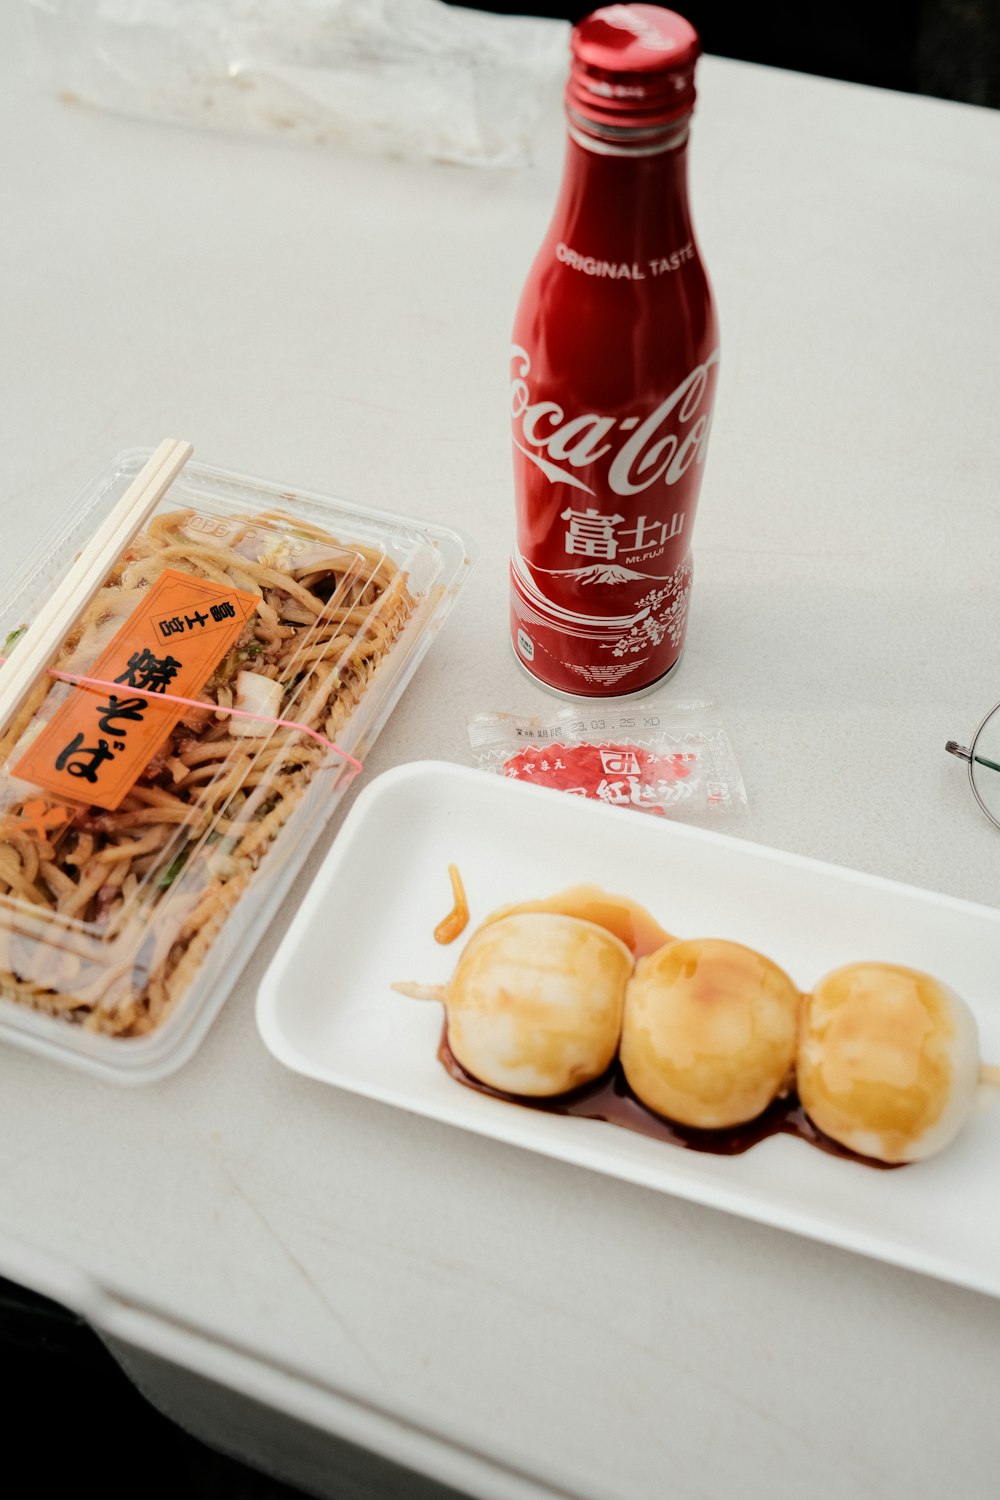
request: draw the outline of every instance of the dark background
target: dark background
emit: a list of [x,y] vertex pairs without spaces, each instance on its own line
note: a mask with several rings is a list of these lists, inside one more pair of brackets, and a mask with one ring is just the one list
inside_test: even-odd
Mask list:
[[[870,0],[865,4],[850,0],[832,6],[801,0],[797,5],[770,4],[763,0],[735,0],[730,5],[711,0],[678,0],[676,8],[697,27],[705,52],[887,88],[1000,108],[1000,0]],[[526,4],[468,0],[473,8],[508,14],[552,16],[577,22],[595,6],[544,0]]]
[[[7,1468],[31,1476],[22,1493],[44,1494],[63,1486],[97,1483],[104,1500],[140,1494],[147,1500],[161,1495],[196,1500],[294,1500],[295,1492],[203,1448],[154,1412],[133,1389],[92,1332],[66,1311],[0,1279],[0,1372],[9,1395],[5,1413]],[[846,0],[837,6],[745,3],[736,8],[685,0],[680,9],[699,30],[706,52],[808,73],[1000,108],[1000,0]],[[534,14],[576,21],[594,7],[548,0],[535,4],[482,3],[474,8],[509,14]],[[350,1500],[367,1500],[351,1485]]]

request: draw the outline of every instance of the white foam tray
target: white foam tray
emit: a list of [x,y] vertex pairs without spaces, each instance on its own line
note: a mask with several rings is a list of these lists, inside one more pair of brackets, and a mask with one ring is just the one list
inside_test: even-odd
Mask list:
[[828,1155],[793,1137],[774,1137],[733,1158],[691,1152],[606,1123],[543,1113],[481,1095],[453,1081],[436,1057],[443,1015],[437,1005],[408,1001],[388,988],[396,978],[440,982],[449,978],[462,942],[445,949],[433,942],[432,929],[451,904],[446,865],[458,863],[468,892],[473,926],[493,908],[589,881],[638,899],[670,931],[682,936],[721,936],[758,948],[778,962],[805,989],[838,964],[865,959],[903,963],[933,973],[964,995],[977,1015],[985,1059],[1000,1062],[1000,912],[740,840],[443,763],[418,762],[384,773],[359,796],[261,984],[256,1017],[265,1044],[282,1063],[304,1075],[461,1128],[1000,1296],[1000,1092],[988,1091],[956,1143],[937,1158],[889,1173]]

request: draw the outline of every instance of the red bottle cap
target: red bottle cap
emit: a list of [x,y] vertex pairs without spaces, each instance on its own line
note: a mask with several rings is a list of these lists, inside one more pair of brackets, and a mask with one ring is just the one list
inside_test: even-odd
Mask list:
[[574,28],[571,39],[572,65],[566,93],[567,108],[584,122],[628,131],[671,124],[691,112],[695,101],[694,68],[701,49],[698,34],[685,18],[667,9],[647,4],[617,4],[594,11]]

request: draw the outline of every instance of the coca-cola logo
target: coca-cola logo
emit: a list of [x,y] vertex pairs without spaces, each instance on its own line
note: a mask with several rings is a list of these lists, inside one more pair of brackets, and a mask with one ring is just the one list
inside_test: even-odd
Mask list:
[[530,354],[519,345],[512,346],[511,410],[514,427],[513,444],[554,483],[564,483],[592,495],[597,491],[573,470],[587,469],[610,454],[606,484],[616,495],[629,496],[641,493],[661,479],[667,486],[675,484],[695,462],[703,460],[710,422],[710,404],[706,400],[710,370],[718,361],[718,349],[699,365],[647,416],[630,415],[617,419],[592,412],[570,417],[558,403],[550,400],[532,401],[528,377],[531,371]]

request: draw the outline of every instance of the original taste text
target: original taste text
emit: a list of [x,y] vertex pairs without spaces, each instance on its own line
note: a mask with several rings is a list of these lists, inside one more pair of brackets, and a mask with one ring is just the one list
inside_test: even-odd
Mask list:
[[648,259],[643,262],[615,262],[584,255],[559,241],[556,248],[556,258],[571,269],[589,276],[636,281],[668,274],[679,269],[684,263],[693,259],[695,253],[692,241],[688,241],[682,248],[667,255]]

